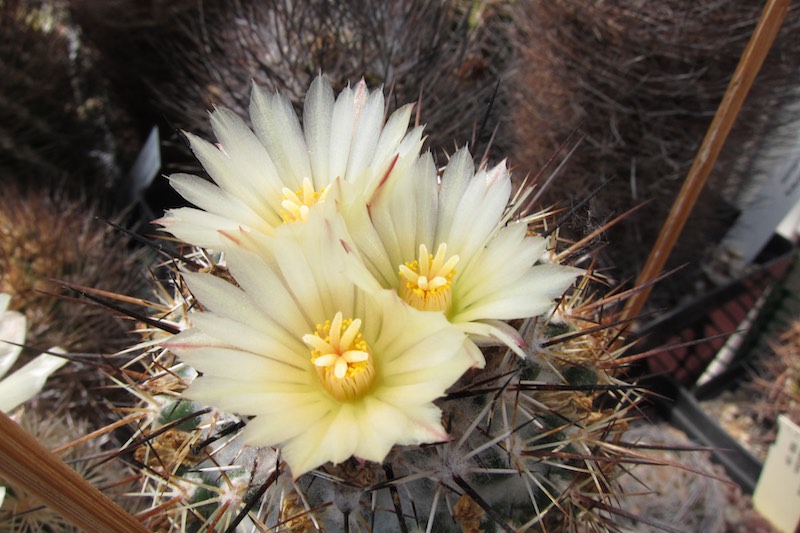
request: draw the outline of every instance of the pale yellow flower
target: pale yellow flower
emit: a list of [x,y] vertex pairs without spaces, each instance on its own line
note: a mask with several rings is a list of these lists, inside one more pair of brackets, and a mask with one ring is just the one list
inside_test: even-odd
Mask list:
[[[371,196],[350,204],[343,210],[351,237],[351,244],[382,287],[396,290],[405,301],[419,309],[441,312],[455,325],[477,341],[501,341],[524,357],[524,343],[518,332],[503,321],[537,316],[553,308],[554,302],[572,283],[580,271],[570,267],[540,263],[547,251],[548,241],[541,237],[528,235],[527,223],[513,221],[509,207],[512,189],[510,174],[503,163],[491,168],[475,169],[467,148],[455,153],[440,176],[429,153],[412,164],[396,169]],[[475,344],[470,348],[476,361],[483,362],[481,350]]]
[[380,463],[395,444],[407,445],[446,440],[440,409],[433,404],[474,362],[464,348],[465,335],[450,325],[441,313],[422,312],[407,305],[391,290],[365,291],[373,281],[356,279],[365,272],[351,263],[329,221],[316,211],[305,224],[285,224],[269,238],[242,231],[230,235],[231,243],[226,245],[228,265],[238,287],[209,274],[185,273],[185,281],[205,311],[189,314],[194,327],[166,343],[179,357],[202,373],[185,392],[188,398],[228,411],[255,417],[249,421],[243,435],[250,445],[279,447],[295,478],[327,462],[339,463],[352,456]]
[[381,89],[370,93],[362,80],[355,88],[345,88],[336,99],[328,82],[321,75],[312,84],[305,99],[302,128],[289,101],[283,96],[269,93],[257,86],[253,87],[250,110],[254,132],[233,112],[222,107],[211,113],[211,124],[218,141],[216,145],[187,133],[191,148],[215,183],[193,175],[177,174],[170,176],[171,185],[187,200],[198,207],[171,209],[157,222],[175,236],[188,243],[206,247],[218,247],[222,244],[218,230],[232,231],[244,228],[266,234],[284,223],[305,220],[318,202],[324,202],[332,182],[339,180],[357,184],[358,190],[373,191],[399,158],[418,156],[422,142],[422,128],[407,132],[412,105],[406,105],[392,114],[384,125],[384,97]]
[[[0,293],[0,378],[6,377],[0,381],[0,411],[9,412],[30,399],[42,390],[46,380],[50,375],[66,363],[66,359],[48,354],[41,354],[10,375],[5,376],[9,369],[13,366],[22,350],[20,345],[24,343],[26,334],[26,320],[24,315],[15,311],[7,311],[10,300],[9,294]],[[65,353],[60,348],[52,348],[50,352]]]

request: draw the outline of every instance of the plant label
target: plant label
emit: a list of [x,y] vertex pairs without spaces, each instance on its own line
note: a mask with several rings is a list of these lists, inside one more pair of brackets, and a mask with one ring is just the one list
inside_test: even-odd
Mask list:
[[129,176],[129,201],[136,201],[149,186],[157,175],[161,166],[160,145],[160,141],[159,132],[157,127],[153,127],[137,158],[132,167]]
[[753,497],[754,508],[771,522],[774,527],[785,533],[795,533],[800,523],[800,427],[783,414],[778,419],[778,434],[775,442],[771,445]]

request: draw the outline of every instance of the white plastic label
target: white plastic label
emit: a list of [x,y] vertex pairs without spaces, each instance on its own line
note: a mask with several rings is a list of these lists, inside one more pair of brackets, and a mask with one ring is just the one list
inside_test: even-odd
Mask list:
[[778,420],[778,434],[776,440],[770,447],[767,458],[755,489],[753,500],[755,509],[771,522],[780,531],[786,533],[795,533],[800,523],[800,428],[784,415],[779,415]]
[[158,128],[153,127],[130,172],[130,188],[129,192],[133,201],[137,200],[142,193],[148,188],[158,173],[161,165],[160,152],[159,148],[160,142]]

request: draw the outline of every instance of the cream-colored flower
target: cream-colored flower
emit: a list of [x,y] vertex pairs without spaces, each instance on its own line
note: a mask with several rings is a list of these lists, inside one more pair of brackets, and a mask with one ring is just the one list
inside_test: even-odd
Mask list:
[[230,110],[221,107],[211,114],[211,123],[218,142],[216,146],[193,135],[187,134],[192,149],[216,185],[196,176],[181,173],[170,176],[171,185],[186,199],[197,207],[173,209],[157,222],[175,236],[189,243],[206,247],[218,247],[222,244],[218,230],[234,231],[241,227],[266,234],[284,223],[305,220],[316,204],[325,200],[332,182],[341,180],[357,184],[358,190],[372,191],[393,167],[397,158],[417,157],[422,144],[422,127],[407,132],[412,106],[406,105],[392,114],[384,125],[384,97],[381,90],[369,92],[363,80],[354,88],[345,88],[336,99],[328,82],[321,75],[312,84],[305,99],[302,128],[289,101],[281,95],[268,93],[257,86],[253,87],[250,110],[254,132]]
[[439,408],[432,403],[474,363],[464,348],[465,336],[439,313],[422,312],[407,305],[392,291],[362,289],[375,281],[353,279],[365,271],[352,267],[329,221],[317,210],[305,224],[286,224],[268,238],[243,230],[229,236],[236,245],[226,245],[228,264],[238,286],[208,274],[186,273],[183,278],[205,311],[189,315],[194,327],[165,343],[180,357],[203,374],[187,388],[186,397],[228,411],[254,416],[245,429],[245,441],[256,446],[279,446],[295,477],[329,461],[338,463],[352,457],[381,462],[394,444],[417,444],[447,439]]
[[16,361],[22,349],[20,345],[24,343],[26,334],[26,317],[19,312],[7,310],[10,302],[10,295],[4,293],[0,293],[0,377],[4,376]]
[[[555,301],[571,284],[580,271],[574,268],[540,263],[547,250],[548,241],[541,237],[529,236],[527,223],[510,221],[513,212],[508,210],[512,189],[510,175],[503,162],[495,167],[475,170],[469,151],[464,148],[455,153],[440,177],[429,153],[424,155],[412,165],[391,174],[372,195],[361,202],[351,202],[344,210],[353,246],[382,287],[395,289],[404,300],[416,308],[441,312],[455,325],[476,340],[502,341],[522,356],[524,344],[519,333],[503,321],[540,315],[553,307]],[[475,344],[470,348],[476,361],[483,362],[483,356]]]
[[[47,378],[55,371],[66,363],[66,359],[47,354],[41,354],[15,372],[0,381],[0,411],[9,412],[36,395],[43,387]],[[9,294],[0,293],[0,379],[4,376],[16,361],[22,349],[20,345],[24,343],[26,334],[26,319],[21,313],[7,310],[10,300]],[[54,348],[49,351],[59,353],[65,353],[60,348]]]

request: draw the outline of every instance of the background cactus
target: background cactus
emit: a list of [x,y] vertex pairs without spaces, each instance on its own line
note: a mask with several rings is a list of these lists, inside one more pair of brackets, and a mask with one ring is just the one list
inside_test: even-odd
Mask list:
[[[105,309],[68,301],[75,293],[64,288],[64,283],[123,293],[134,292],[144,277],[135,270],[140,256],[130,249],[127,237],[99,219],[101,210],[90,202],[70,198],[66,193],[35,189],[26,193],[14,186],[5,186],[0,192],[0,291],[12,295],[10,308],[20,310],[28,317],[28,343],[42,349],[57,345],[76,351],[116,351],[128,343],[127,328]],[[64,295],[65,299],[53,296]]]
[[0,172],[4,185],[15,183],[24,190],[43,188],[55,189],[72,198],[91,198],[105,208],[110,208],[116,199],[118,187],[138,148],[139,139],[130,134],[130,122],[125,108],[111,103],[114,97],[108,90],[107,80],[96,64],[96,53],[84,43],[81,29],[73,22],[67,2],[56,0],[41,2],[22,0],[4,0],[0,5],[0,124]]
[[[518,23],[514,27],[515,57],[503,97],[512,103],[515,139],[511,144],[511,160],[524,169],[540,167],[576,128],[584,141],[567,162],[556,187],[545,194],[545,200],[577,203],[606,180],[610,180],[564,231],[583,235],[587,226],[599,225],[644,201],[648,207],[632,214],[602,236],[614,245],[605,247],[598,260],[618,279],[636,278],[685,177],[765,3],[756,1],[717,0],[699,3],[688,0],[663,0],[644,8],[639,0],[615,2],[564,0],[553,2],[533,0],[515,3]],[[656,286],[650,303],[664,307],[676,305],[678,296],[692,297],[709,284],[702,271],[718,252],[709,243],[717,243],[738,215],[741,199],[753,190],[754,161],[763,145],[778,145],[785,140],[776,135],[781,125],[797,118],[788,105],[796,101],[798,40],[794,38],[800,18],[790,15],[785,21],[696,206],[666,269],[683,268]]]
[[72,0],[73,10],[87,37],[102,55],[101,61],[118,90],[139,118],[145,131],[154,124],[165,125],[164,134],[173,157],[167,159],[171,169],[196,164],[176,131],[180,129],[209,135],[207,110],[223,105],[246,117],[252,81],[268,90],[282,92],[298,107],[311,80],[323,71],[338,91],[362,77],[372,86],[384,85],[394,104],[420,100],[419,121],[429,126],[430,144],[437,149],[465,143],[480,133],[482,138],[472,140],[473,151],[484,149],[499,119],[495,113],[488,124],[482,123],[508,56],[508,10],[502,3],[453,0],[434,2],[415,0],[396,3],[368,0],[353,2],[231,2],[218,0],[141,3],[129,0],[112,1]]

